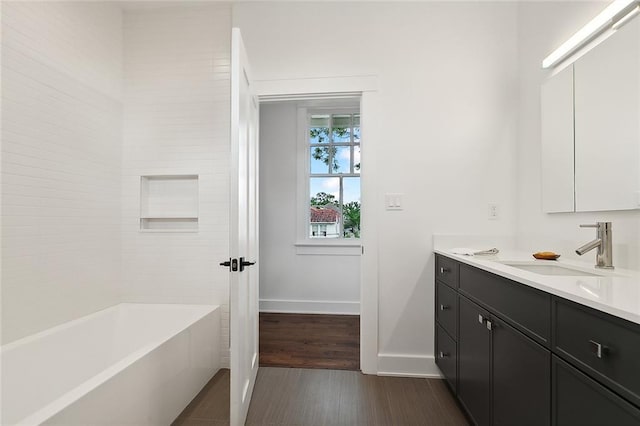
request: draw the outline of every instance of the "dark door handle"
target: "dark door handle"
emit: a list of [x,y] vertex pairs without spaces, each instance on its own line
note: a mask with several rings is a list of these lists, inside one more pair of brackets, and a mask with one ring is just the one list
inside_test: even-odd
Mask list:
[[231,271],[238,271],[238,259],[231,259],[231,258],[227,261],[222,262],[218,265],[225,267],[229,267]]
[[251,266],[255,264],[257,262],[254,262],[246,261],[244,257],[240,257],[240,264],[239,271],[243,271],[244,270],[246,266]]

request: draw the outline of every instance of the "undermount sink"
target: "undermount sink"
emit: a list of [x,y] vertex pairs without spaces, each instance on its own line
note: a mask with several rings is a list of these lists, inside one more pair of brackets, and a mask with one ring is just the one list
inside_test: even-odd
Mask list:
[[600,274],[571,268],[563,265],[553,264],[543,264],[535,262],[501,262],[502,264],[537,274],[551,276],[593,276],[591,277],[603,276]]

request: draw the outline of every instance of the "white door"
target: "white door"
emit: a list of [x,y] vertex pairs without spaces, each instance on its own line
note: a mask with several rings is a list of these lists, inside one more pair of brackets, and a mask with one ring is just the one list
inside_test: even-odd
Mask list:
[[[230,382],[231,426],[244,425],[258,368],[258,265],[243,265],[243,260],[247,263],[258,262],[258,163],[257,159],[258,143],[258,101],[252,90],[247,58],[239,29],[233,27],[232,34],[231,78],[231,221],[230,252],[232,260],[230,287]],[[237,259],[237,270],[233,271],[233,259]]]

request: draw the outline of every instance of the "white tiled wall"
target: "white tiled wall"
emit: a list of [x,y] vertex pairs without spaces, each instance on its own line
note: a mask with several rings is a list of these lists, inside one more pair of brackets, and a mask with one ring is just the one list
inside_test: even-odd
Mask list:
[[[158,303],[210,303],[222,305],[222,346],[226,348],[228,340],[228,271],[217,264],[228,256],[229,232],[229,209],[230,53],[231,9],[227,4],[196,5],[126,9],[124,16],[124,112],[122,241],[123,249],[123,296],[126,301]],[[139,232],[140,175],[188,174],[199,176],[199,231],[195,233],[143,233]],[[222,365],[228,365],[228,354],[223,354]]]
[[3,2],[2,15],[2,336],[5,343],[119,302],[120,262],[120,166],[121,148],[122,16],[119,6],[107,3],[55,2]]

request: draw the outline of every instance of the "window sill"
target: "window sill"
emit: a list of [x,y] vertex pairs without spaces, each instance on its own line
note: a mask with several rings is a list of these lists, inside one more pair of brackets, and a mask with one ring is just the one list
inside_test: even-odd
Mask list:
[[338,240],[339,241],[313,240],[305,240],[294,244],[297,255],[326,255],[349,256],[361,256],[361,245],[359,242],[355,243],[350,241]]

